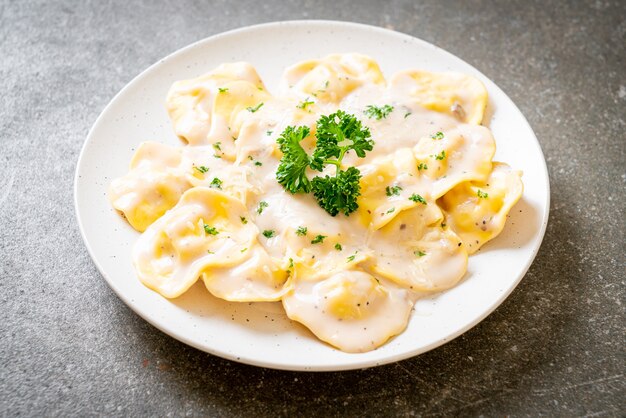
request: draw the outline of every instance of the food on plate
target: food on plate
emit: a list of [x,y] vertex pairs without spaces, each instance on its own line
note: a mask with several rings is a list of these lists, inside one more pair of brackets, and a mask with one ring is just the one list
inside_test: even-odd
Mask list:
[[247,63],[226,63],[198,78],[173,83],[165,102],[175,133],[184,143],[176,147],[150,142],[142,142],[131,161],[129,173],[111,182],[108,198],[140,235],[131,254],[137,275],[143,284],[169,299],[179,296],[200,280],[213,296],[234,302],[281,302],[288,317],[306,326],[316,337],[347,353],[374,350],[406,328],[416,299],[454,287],[466,276],[468,257],[502,232],[508,213],[522,195],[521,172],[493,160],[497,144],[488,128],[481,125],[487,102],[487,90],[477,78],[462,74],[408,70],[397,73],[387,82],[375,60],[359,54],[336,54],[299,63],[285,69],[277,94],[270,93],[253,67]]

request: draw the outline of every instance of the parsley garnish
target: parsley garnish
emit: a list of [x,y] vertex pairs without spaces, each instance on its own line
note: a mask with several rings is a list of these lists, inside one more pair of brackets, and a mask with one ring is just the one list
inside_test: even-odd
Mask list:
[[275,231],[273,230],[264,230],[262,233],[265,237],[269,239],[275,236]]
[[257,213],[260,214],[264,211],[264,209],[268,207],[269,206],[267,202],[263,201],[259,202],[259,205],[257,209]]
[[221,142],[219,141],[217,142],[212,145],[215,150],[221,151]]
[[342,245],[340,243],[336,243],[334,247],[337,251],[342,251]]
[[263,102],[262,102],[257,105],[253,107],[247,107],[246,110],[251,111],[249,112],[253,113],[259,110],[264,104]]
[[315,177],[312,181],[313,194],[320,206],[332,216],[336,216],[340,211],[347,215],[358,209],[357,198],[360,194],[360,186],[359,181],[361,177],[360,172],[356,167],[350,167],[344,171],[338,169],[336,176]]
[[311,244],[314,244],[323,243],[324,239],[328,237],[327,236],[321,235],[317,235],[311,242]]
[[317,123],[317,143],[311,159],[311,168],[321,172],[326,164],[333,164],[339,168],[344,155],[350,150],[354,150],[358,157],[362,158],[365,157],[365,152],[373,149],[374,142],[370,138],[371,135],[367,127],[363,127],[361,122],[354,116],[340,110],[327,116],[321,116]]
[[209,226],[208,224],[204,224],[203,226],[205,233],[211,235],[215,235],[219,234],[219,231],[214,227]]
[[356,254],[352,255],[348,257],[347,256],[347,261],[350,262],[354,261],[354,260],[356,256]]
[[211,182],[209,186],[212,188],[222,189],[222,183],[223,183],[219,178],[215,177]]
[[303,192],[308,194],[311,190],[311,183],[306,176],[305,172],[310,163],[310,157],[299,143],[310,134],[310,129],[305,126],[296,127],[288,126],[276,140],[283,155],[280,161],[276,174],[277,181],[287,190],[292,193]]
[[241,253],[245,252],[248,248],[246,247],[241,250],[240,251]]
[[424,205],[428,204],[427,203],[426,201],[421,195],[413,193],[409,198],[409,200],[410,200],[417,203],[421,203]]
[[387,186],[385,190],[386,190],[386,195],[388,196],[399,195],[401,190],[402,190],[402,187],[398,186]]
[[341,170],[341,163],[346,153],[352,149],[360,159],[365,157],[366,152],[373,149],[374,142],[370,138],[371,134],[367,127],[363,127],[361,122],[354,116],[340,110],[330,115],[321,117],[317,122],[317,143],[311,159],[310,165],[314,170],[322,171],[325,165],[332,164],[336,166],[335,176],[315,177],[312,181],[312,188],[314,195],[321,207],[325,209],[332,217],[341,212],[348,215],[358,209],[357,198],[360,194],[360,186],[359,181],[361,177],[360,171],[354,167],[350,167],[346,170]]
[[410,112],[406,112],[404,116],[405,119],[413,113],[409,111]]
[[271,135],[273,131],[272,130],[268,130],[267,132],[266,130],[266,135],[269,136]]
[[209,168],[205,166],[194,166],[194,170],[195,169],[201,173],[203,173],[203,174],[209,171]]
[[381,107],[379,107],[372,105],[367,105],[363,113],[371,119],[380,120],[387,117],[394,109],[394,107],[387,104]]
[[219,93],[224,93],[228,91],[230,89],[226,88],[223,88],[219,87],[218,89]]
[[394,212],[395,211],[395,207],[390,208],[389,210],[387,210],[386,214],[389,214]]
[[417,168],[418,168],[419,171],[423,170],[427,170],[428,168],[427,164],[423,163],[420,163]]
[[477,196],[480,198],[488,198],[488,193],[484,192],[480,190],[477,191]]
[[439,131],[432,135],[430,137],[435,140],[440,140],[444,138],[444,136],[443,132]]
[[[287,127],[277,140],[283,154],[276,175],[277,181],[292,193],[302,192],[307,193],[312,191],[319,205],[332,216],[336,216],[341,211],[347,216],[358,208],[356,200],[360,193],[360,171],[354,167],[350,167],[346,170],[341,169],[342,160],[347,152],[353,149],[358,157],[363,158],[366,152],[373,149],[374,142],[370,139],[371,135],[367,127],[363,127],[361,122],[354,116],[339,110],[332,114],[319,117],[316,128],[317,143],[315,149],[310,157],[299,143],[310,134],[310,130],[307,126],[293,127]],[[336,171],[334,176],[315,176],[311,182],[306,175],[306,171],[308,167],[318,171],[323,171],[324,167],[329,164],[335,165]]]
[[254,164],[256,166],[261,166],[263,165],[262,162],[259,161],[255,161]]
[[296,107],[303,110],[306,110],[307,106],[314,104],[314,101],[310,101],[308,98],[298,104]]
[[426,255],[426,253],[422,251],[418,250],[413,252],[415,253],[414,254],[419,257],[422,257]]
[[246,217],[240,216],[240,221],[241,219],[242,224],[246,224],[248,223],[248,219],[247,221]]
[[297,228],[296,233],[299,236],[303,236],[307,234],[308,228],[306,227],[301,226]]
[[435,155],[432,156],[437,160],[442,160],[446,157],[446,153],[445,150],[442,150],[443,151],[439,154]]

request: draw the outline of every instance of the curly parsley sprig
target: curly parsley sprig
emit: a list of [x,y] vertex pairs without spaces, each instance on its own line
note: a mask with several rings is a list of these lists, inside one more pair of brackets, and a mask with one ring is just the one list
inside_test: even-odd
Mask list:
[[[307,126],[293,127],[287,127],[277,140],[283,155],[276,173],[277,181],[291,193],[308,193],[312,191],[320,206],[333,216],[341,212],[348,215],[358,209],[357,198],[360,194],[360,171],[354,167],[350,167],[345,170],[341,168],[343,158],[350,151],[354,151],[358,157],[363,158],[367,151],[372,151],[374,144],[369,129],[362,124],[354,115],[339,110],[332,114],[323,116],[317,121],[316,130],[317,144],[310,157],[299,143],[309,135],[310,131]],[[336,166],[335,176],[316,176],[310,181],[306,175],[307,167],[320,172],[329,164]]]
[[276,140],[283,155],[280,161],[276,174],[277,181],[291,193],[303,192],[308,194],[311,190],[311,183],[306,176],[306,170],[310,163],[310,157],[299,143],[309,135],[310,129],[306,126],[294,127],[288,126]]

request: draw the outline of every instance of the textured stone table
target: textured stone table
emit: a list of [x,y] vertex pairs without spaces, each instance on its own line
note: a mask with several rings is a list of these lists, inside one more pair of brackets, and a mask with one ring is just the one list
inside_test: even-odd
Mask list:
[[[232,1],[199,2],[178,0],[167,2],[111,2],[1,1],[0,6],[0,249],[0,416],[78,415],[241,416],[411,415],[626,416],[625,327],[626,51],[626,1],[541,2],[426,1],[357,2],[338,0],[324,2]],[[504,89],[519,106],[535,130],[547,158],[552,189],[550,224],[540,253],[523,281],[507,301],[477,327],[446,345],[418,357],[387,366],[352,372],[308,374],[267,370],[226,361],[188,347],[148,325],[117,298],[94,267],[77,230],[72,197],[73,175],[80,148],[92,123],[114,94],[137,74],[163,56],[194,41],[222,31],[261,22],[306,18],[350,20],[396,29],[434,43],[473,64]]]

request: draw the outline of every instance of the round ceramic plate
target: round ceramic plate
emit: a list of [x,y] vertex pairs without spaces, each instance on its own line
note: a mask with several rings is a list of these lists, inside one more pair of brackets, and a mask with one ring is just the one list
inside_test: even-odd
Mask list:
[[[214,36],[177,51],[146,70],[127,85],[108,105],[91,129],[79,159],[75,181],[75,199],[78,222],[87,247],[96,265],[110,286],[128,306],[160,330],[189,345],[224,358],[265,367],[294,370],[342,370],[368,367],[396,361],[423,353],[449,341],[474,326],[491,312],[507,297],[524,275],[539,249],[547,223],[549,204],[549,185],[545,161],[534,133],[517,107],[494,83],[464,61],[424,41],[392,31],[358,24],[327,21],[290,21],[249,27]],[[277,88],[279,78],[286,67],[298,61],[343,52],[358,52],[377,59],[386,77],[399,70],[417,68],[435,71],[455,71],[473,75],[485,84],[490,98],[486,123],[493,131],[497,145],[496,159],[523,171],[524,195],[512,211],[503,233],[470,258],[468,271],[462,283],[445,293],[418,301],[407,329],[377,350],[356,354],[341,352],[318,340],[304,327],[287,319],[279,303],[228,303],[212,296],[198,283],[181,297],[169,300],[143,286],[136,277],[131,261],[131,249],[138,235],[110,205],[105,196],[110,180],[126,174],[131,156],[140,142],[148,140],[174,145],[181,143],[174,134],[164,107],[165,95],[173,81],[196,77],[224,62],[246,61],[255,66],[271,92]]]

